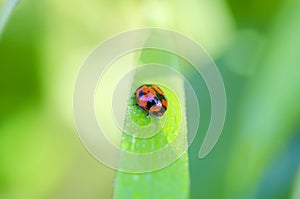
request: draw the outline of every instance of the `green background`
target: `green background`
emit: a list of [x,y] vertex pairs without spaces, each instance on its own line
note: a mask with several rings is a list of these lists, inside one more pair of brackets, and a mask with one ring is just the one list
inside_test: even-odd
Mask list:
[[[24,0],[19,3],[11,15],[0,40],[0,199],[24,199],[111,198],[113,191],[114,171],[96,161],[85,149],[81,143],[74,126],[72,114],[72,94],[77,73],[82,63],[92,49],[102,41],[113,35],[123,31],[146,26],[167,28],[184,33],[203,45],[216,63],[222,75],[226,89],[228,105],[227,116],[223,132],[215,148],[205,159],[198,159],[198,154],[210,117],[209,97],[201,98],[201,126],[198,136],[189,151],[191,187],[191,198],[236,199],[275,199],[300,198],[300,69],[299,61],[300,49],[300,1],[294,0],[259,1],[215,0],[208,1],[202,0],[174,1],[164,2],[156,0],[150,1],[135,0],[131,1],[117,0],[113,1],[93,0],[51,0]],[[2,8],[5,2],[1,0],[0,4]]]

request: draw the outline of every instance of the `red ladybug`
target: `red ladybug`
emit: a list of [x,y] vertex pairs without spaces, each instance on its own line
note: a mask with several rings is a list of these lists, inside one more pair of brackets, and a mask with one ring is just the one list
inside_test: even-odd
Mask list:
[[149,114],[160,117],[164,114],[168,107],[168,103],[164,93],[158,86],[151,84],[144,84],[139,87],[136,90],[135,94],[136,100],[138,104],[141,108],[147,112],[147,117]]

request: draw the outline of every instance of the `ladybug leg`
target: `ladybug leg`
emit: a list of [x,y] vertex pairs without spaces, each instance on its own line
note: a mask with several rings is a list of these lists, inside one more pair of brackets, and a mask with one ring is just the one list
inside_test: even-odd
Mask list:
[[149,118],[150,114],[148,112],[145,117],[148,118]]
[[[134,96],[131,97],[131,100],[133,100],[133,103],[134,103],[133,106],[138,106],[138,103],[136,102],[136,97]],[[134,103],[135,102],[135,103]]]

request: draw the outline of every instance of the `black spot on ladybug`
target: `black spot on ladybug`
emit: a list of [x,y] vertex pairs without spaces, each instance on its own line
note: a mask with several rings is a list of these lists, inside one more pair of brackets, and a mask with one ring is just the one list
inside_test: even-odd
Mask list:
[[146,93],[144,91],[140,90],[139,93],[140,97],[144,95]]
[[157,101],[158,100],[153,99],[155,100],[150,100],[147,102],[146,109],[149,110],[150,110],[150,109],[152,106],[157,104],[156,100]]

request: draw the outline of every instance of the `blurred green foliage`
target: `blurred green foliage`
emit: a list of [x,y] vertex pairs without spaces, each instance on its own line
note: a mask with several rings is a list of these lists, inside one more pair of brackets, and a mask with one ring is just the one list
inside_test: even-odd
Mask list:
[[[190,176],[191,180],[191,198],[254,199],[258,198],[273,199],[299,198],[300,142],[299,120],[300,116],[300,71],[298,56],[300,50],[299,1],[293,0],[260,1],[256,0],[247,1],[227,0],[198,1],[194,0],[165,2],[157,1],[106,1],[102,0],[52,1],[25,0],[20,2],[11,15],[0,40],[0,199],[77,198],[112,198],[114,171],[98,163],[83,147],[77,135],[72,119],[72,94],[77,72],[88,53],[100,42],[112,35],[125,30],[146,26],[154,26],[174,29],[190,36],[203,45],[213,57],[221,72],[226,88],[228,104],[227,118],[222,136],[214,149],[205,159],[199,160],[198,153],[210,116],[209,97],[201,95],[201,125],[199,133],[189,151]],[[205,90],[205,84],[198,87]]]

